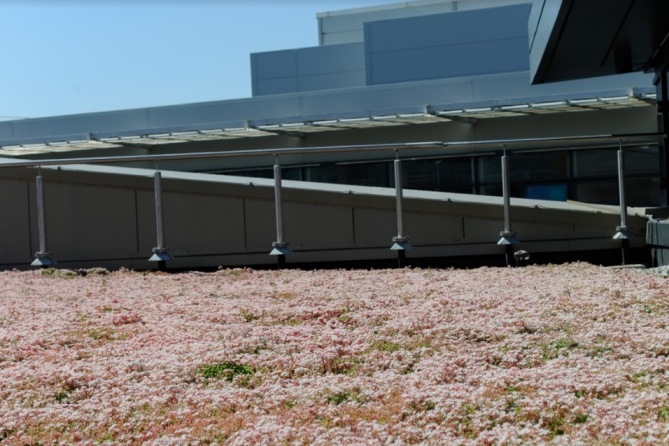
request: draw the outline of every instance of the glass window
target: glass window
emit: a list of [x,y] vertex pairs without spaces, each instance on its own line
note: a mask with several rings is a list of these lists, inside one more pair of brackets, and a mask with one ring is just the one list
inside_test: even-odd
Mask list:
[[574,176],[577,178],[609,176],[617,176],[617,160],[616,149],[596,149],[594,150],[580,150],[574,151]]
[[478,159],[479,176],[478,181],[482,183],[501,182],[501,158],[497,155],[480,156]]
[[568,152],[563,151],[558,152],[516,153],[509,156],[510,181],[523,181],[566,180],[569,174],[568,157]]
[[657,146],[648,146],[644,147],[632,148],[624,150],[625,158],[625,168],[626,174],[650,174],[659,175],[660,171],[659,166],[659,151]]
[[526,189],[526,197],[532,199],[536,199],[560,201],[566,201],[568,197],[568,189],[566,183],[561,183],[557,184],[538,184],[528,185]]

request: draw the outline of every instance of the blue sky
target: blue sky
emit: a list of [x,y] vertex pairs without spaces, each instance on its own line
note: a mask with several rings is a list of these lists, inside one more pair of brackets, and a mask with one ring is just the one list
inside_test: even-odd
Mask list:
[[251,97],[250,53],[313,46],[318,44],[316,13],[397,2],[397,0],[111,0],[0,0],[0,120],[37,117],[239,98]]

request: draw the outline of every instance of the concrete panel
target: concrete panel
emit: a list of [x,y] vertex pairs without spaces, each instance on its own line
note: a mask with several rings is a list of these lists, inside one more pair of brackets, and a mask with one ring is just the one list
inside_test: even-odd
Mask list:
[[274,204],[272,200],[246,199],[245,204],[246,238],[246,246],[249,251],[266,251],[268,254],[272,248],[271,243],[276,240],[275,217]]
[[286,202],[284,206],[284,228],[286,240],[290,243],[290,247],[295,250],[304,248],[309,249],[320,249],[350,247],[354,244],[353,229],[353,210],[347,206],[329,206],[315,203],[311,204]]
[[[133,189],[117,188],[78,184],[57,183],[46,181],[45,188],[47,235],[48,248],[56,260],[78,259],[125,258],[137,255],[137,239],[135,209],[135,195]],[[36,209],[32,213],[35,244],[36,248]]]
[[[165,243],[173,256],[188,255],[205,255],[213,253],[238,253],[245,250],[243,199],[215,195],[206,195],[183,193],[166,190],[163,194],[163,217],[165,236]],[[150,258],[152,248],[156,246],[155,211],[154,191],[142,190],[138,192],[139,228],[141,253]]]
[[500,208],[500,215],[499,219],[489,218],[491,219],[486,219],[464,216],[464,239],[466,243],[497,243],[500,237],[499,235],[503,228],[503,222],[501,213],[502,211]]
[[540,240],[570,238],[574,236],[574,225],[568,222],[558,223],[548,223],[528,222],[523,221],[512,223],[512,230],[517,233],[520,241]]
[[389,249],[392,244],[392,239],[397,233],[396,214],[394,210],[389,210],[362,208],[356,208],[354,213],[355,225],[355,240],[356,246],[388,246]]
[[410,238],[410,243],[416,245],[424,245],[462,242],[464,237],[463,230],[463,219],[458,216],[407,212],[404,216],[405,232]]
[[29,204],[28,182],[19,180],[0,179],[0,206],[3,210],[3,216],[0,220],[0,263],[31,263],[34,252],[30,244]]
[[241,252],[245,249],[244,234],[243,200],[239,198],[232,198],[215,195],[203,195],[166,192],[163,198],[163,203],[165,230],[165,237],[173,255],[200,255],[214,253]]
[[[148,189],[136,189],[136,210],[137,242],[139,256],[144,257],[147,259],[152,256],[152,250],[156,245],[156,230],[154,196],[153,190]],[[166,236],[166,243],[169,248],[171,240]]]

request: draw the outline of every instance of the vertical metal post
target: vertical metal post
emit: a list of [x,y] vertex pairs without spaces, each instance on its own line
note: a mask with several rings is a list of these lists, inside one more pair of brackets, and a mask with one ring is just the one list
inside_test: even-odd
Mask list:
[[633,236],[627,225],[627,208],[625,186],[624,152],[622,148],[622,141],[620,141],[617,153],[618,181],[620,213],[620,225],[616,229],[616,233],[612,238],[621,241],[621,264],[625,265],[627,260],[629,247],[629,239]]
[[285,266],[285,256],[293,252],[288,248],[288,244],[284,239],[283,205],[282,196],[282,186],[281,167],[277,161],[273,167],[275,184],[274,187],[275,209],[276,233],[276,239],[272,244],[273,248],[269,255],[277,256],[277,265],[280,269]]
[[656,88],[657,112],[657,124],[658,132],[663,134],[659,140],[660,188],[660,206],[665,207],[669,207],[669,82],[667,65],[657,69],[654,83]]
[[46,218],[44,183],[41,173],[41,168],[37,168],[39,169],[36,179],[36,198],[38,227],[39,251],[35,253],[35,259],[30,265],[44,267],[50,266],[56,263],[51,257],[51,253],[47,249]]
[[403,207],[403,193],[402,170],[401,160],[397,158],[394,162],[394,174],[396,194],[396,209],[397,235],[392,238],[393,244],[390,249],[397,251],[398,257],[398,266],[401,268],[405,266],[406,260],[406,251],[412,247],[408,242],[409,237],[406,236],[404,232]]
[[503,229],[500,233],[500,239],[497,244],[505,247],[505,260],[507,266],[511,266],[514,252],[513,249],[513,245],[519,244],[516,235],[511,228],[510,205],[510,191],[508,158],[505,147],[501,159],[501,167],[502,185],[503,201],[504,225]]
[[156,234],[157,246],[152,249],[153,254],[149,261],[158,262],[158,268],[161,270],[165,269],[166,262],[174,259],[169,253],[169,249],[165,246],[163,214],[162,191],[162,178],[160,170],[156,170],[154,174],[154,195],[155,207],[156,229]]

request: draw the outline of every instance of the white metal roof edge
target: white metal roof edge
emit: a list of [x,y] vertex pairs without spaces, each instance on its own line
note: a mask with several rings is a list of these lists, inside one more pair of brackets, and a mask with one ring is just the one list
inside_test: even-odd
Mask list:
[[[282,180],[282,186],[287,189],[321,192],[367,195],[383,197],[395,197],[395,188],[390,188],[323,183],[287,180]],[[527,208],[579,212],[597,214],[608,214],[615,215],[619,214],[619,207],[606,205],[594,205],[571,201],[566,202],[520,198],[511,198],[511,206]],[[165,180],[169,179],[190,181],[265,187],[274,188],[274,179],[244,177],[214,174],[182,172],[165,170],[160,172]],[[465,203],[498,206],[503,206],[503,197],[405,189],[402,196],[407,199],[429,200],[458,203]],[[155,170],[151,169],[136,168],[101,165],[78,164],[54,167],[41,167],[45,169],[56,169],[66,171],[96,173],[114,175],[123,175],[148,178],[153,177]],[[647,209],[628,207],[628,215],[645,216]]]

